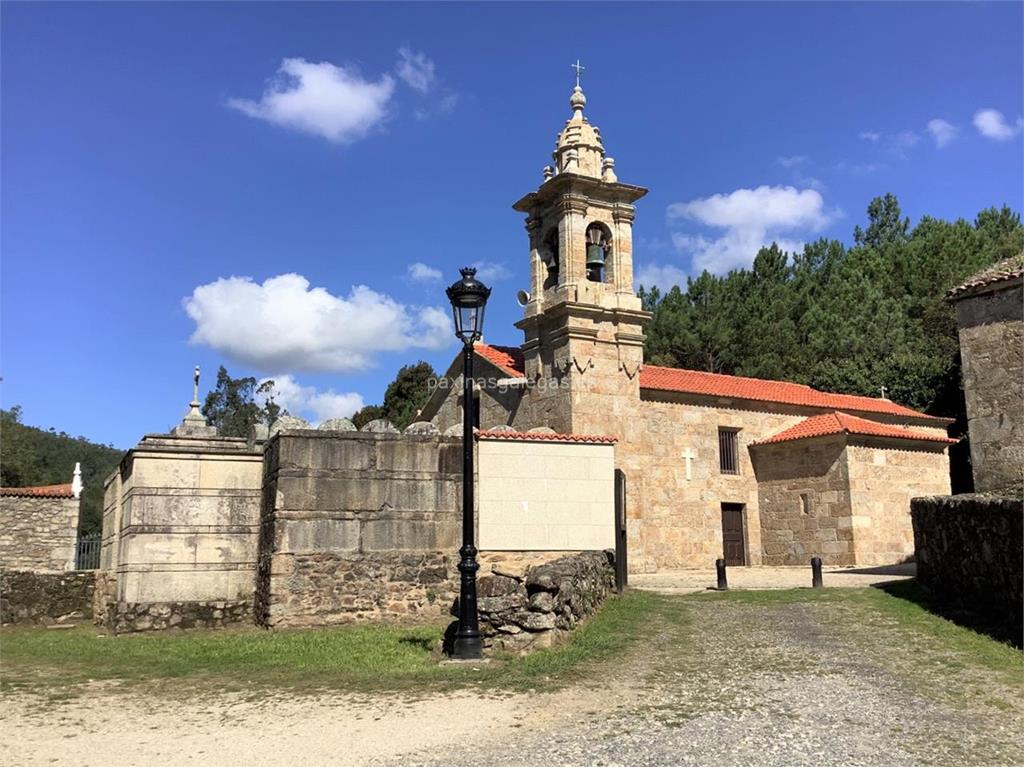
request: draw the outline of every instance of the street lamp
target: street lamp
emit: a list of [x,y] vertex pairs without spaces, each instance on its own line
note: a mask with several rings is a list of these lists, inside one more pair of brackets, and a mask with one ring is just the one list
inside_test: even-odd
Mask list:
[[481,338],[485,306],[491,290],[475,278],[476,269],[467,267],[460,270],[462,278],[445,290],[453,308],[456,335],[463,341],[463,503],[463,540],[458,567],[461,577],[459,604],[458,627],[452,647],[452,658],[462,660],[474,660],[482,658],[482,647],[479,630],[476,594],[477,551],[474,541],[474,503],[473,376],[473,343]]

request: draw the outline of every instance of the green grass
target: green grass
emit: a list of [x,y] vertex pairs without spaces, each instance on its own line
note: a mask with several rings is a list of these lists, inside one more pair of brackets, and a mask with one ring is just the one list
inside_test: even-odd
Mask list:
[[613,598],[563,644],[522,657],[500,656],[491,663],[471,666],[439,664],[435,650],[445,626],[398,627],[365,625],[301,630],[266,631],[254,628],[174,634],[98,635],[94,628],[83,626],[66,632],[32,628],[5,629],[0,636],[3,685],[6,689],[70,687],[105,680],[133,683],[173,680],[213,689],[246,689],[261,688],[374,690],[420,688],[426,691],[466,685],[521,689],[558,685],[578,678],[591,666],[625,651],[636,635],[636,630],[665,598],[633,591],[623,598]]

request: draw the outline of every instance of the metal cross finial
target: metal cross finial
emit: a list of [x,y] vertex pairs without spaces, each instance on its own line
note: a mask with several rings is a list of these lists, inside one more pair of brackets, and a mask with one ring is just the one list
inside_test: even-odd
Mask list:
[[580,63],[579,59],[577,59],[576,63],[570,66],[576,70],[576,87],[580,87],[580,80],[581,72],[586,69]]
[[198,393],[200,374],[200,369],[198,365],[194,368],[194,390],[193,401],[198,401]]

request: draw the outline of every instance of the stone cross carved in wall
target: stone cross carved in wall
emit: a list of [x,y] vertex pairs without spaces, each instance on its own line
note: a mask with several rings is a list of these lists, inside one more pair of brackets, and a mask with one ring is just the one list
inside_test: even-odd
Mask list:
[[696,455],[688,446],[681,456],[685,462],[685,480],[692,480],[692,462]]

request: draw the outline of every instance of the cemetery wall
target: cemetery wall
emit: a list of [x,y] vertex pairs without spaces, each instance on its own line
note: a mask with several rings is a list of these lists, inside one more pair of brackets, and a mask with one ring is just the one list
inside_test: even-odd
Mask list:
[[106,481],[101,565],[108,574],[99,593],[106,604],[96,610],[97,621],[118,632],[149,628],[165,619],[173,625],[216,623],[214,611],[238,612],[240,602],[250,614],[255,578],[262,454],[241,439],[148,435],[126,456],[117,472]]
[[990,631],[1000,638],[1022,645],[1022,610],[1024,574],[1022,551],[1024,540],[1024,503],[1019,499],[990,497],[974,495],[915,498],[912,502],[912,515],[918,582],[932,604],[952,617]]
[[309,430],[283,430],[268,443],[265,455],[256,595],[256,620],[266,626],[311,626],[388,617],[433,618],[443,615],[453,595],[454,559],[461,537],[461,440],[449,437],[363,432],[324,432]]
[[6,488],[0,494],[0,567],[6,569],[39,572],[57,572],[74,570],[80,501],[72,496],[69,484],[66,497],[14,495],[30,489]]
[[560,443],[543,441],[543,434],[534,438],[510,439],[499,433],[490,436],[485,433],[478,440],[479,508],[480,527],[479,547],[485,551],[585,550],[598,551],[615,546],[614,513],[614,443]]
[[976,491],[981,492],[1019,488],[1024,482],[1024,352],[1024,293],[1019,279],[1006,287],[956,300],[956,307],[973,472]]

